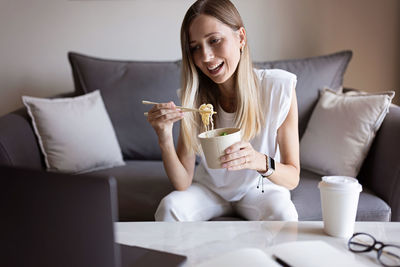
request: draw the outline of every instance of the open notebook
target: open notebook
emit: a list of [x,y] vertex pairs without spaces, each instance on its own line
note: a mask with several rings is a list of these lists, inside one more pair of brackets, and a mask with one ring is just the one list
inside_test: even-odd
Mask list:
[[267,267],[265,266],[272,267],[280,267],[282,266],[272,259],[272,257],[263,252],[261,249],[255,248],[244,248],[225,253],[219,256],[206,261],[198,265],[198,267],[218,267],[222,266],[237,267]]
[[[344,253],[323,241],[298,241],[285,243],[271,247],[267,253],[260,249],[256,248],[244,248],[229,252],[200,264],[199,267],[211,267],[224,266],[239,267],[243,266],[260,267],[266,266],[277,267],[287,266],[296,267],[335,267],[339,266],[344,267],[360,267],[365,266],[358,262],[348,254]],[[284,261],[282,263],[278,263],[276,257]]]
[[343,252],[324,241],[317,240],[315,241],[301,241],[284,243],[271,248],[271,253],[272,253],[285,261],[291,266],[300,267],[315,267],[319,266],[330,267],[335,267],[339,266],[344,267],[365,267],[365,265],[355,260],[352,254],[346,253]]

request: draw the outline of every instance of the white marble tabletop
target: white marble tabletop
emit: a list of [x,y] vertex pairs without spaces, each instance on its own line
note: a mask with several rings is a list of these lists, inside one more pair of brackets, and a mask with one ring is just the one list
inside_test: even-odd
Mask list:
[[[193,266],[211,258],[236,249],[245,248],[258,248],[264,250],[267,254],[272,246],[283,243],[293,241],[320,240],[325,241],[367,266],[380,266],[377,261],[375,251],[359,254],[355,254],[347,250],[347,239],[330,237],[323,232],[323,222],[277,222],[237,221],[231,222],[221,221],[219,222],[182,222],[178,223],[162,222],[119,222],[115,224],[116,241],[123,244],[140,246],[184,255],[188,257],[186,266]],[[355,232],[365,232],[371,234],[379,241],[392,243],[400,245],[400,222],[355,222]]]

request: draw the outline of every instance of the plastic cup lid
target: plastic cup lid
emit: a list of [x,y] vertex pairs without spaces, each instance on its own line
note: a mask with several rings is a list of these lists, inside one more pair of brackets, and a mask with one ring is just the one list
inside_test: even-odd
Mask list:
[[332,190],[357,190],[362,191],[362,187],[358,182],[358,180],[352,177],[342,176],[324,176],[318,186],[320,188]]

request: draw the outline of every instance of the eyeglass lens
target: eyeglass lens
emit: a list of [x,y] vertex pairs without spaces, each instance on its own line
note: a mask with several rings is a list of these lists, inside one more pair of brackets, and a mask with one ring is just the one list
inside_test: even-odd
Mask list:
[[372,236],[364,234],[359,234],[357,235],[356,235],[350,240],[349,245],[350,250],[351,250],[355,252],[363,252],[371,249],[375,243],[375,239]]
[[388,245],[383,247],[379,259],[381,262],[383,264],[387,266],[400,266],[400,248],[395,246]]
[[[380,246],[376,247],[376,241],[371,235],[363,233],[357,233],[350,239],[348,245],[350,250],[354,252],[365,252],[370,251],[374,249],[378,251],[378,258],[381,263],[385,266],[400,266],[400,247],[393,245],[383,245],[380,249]],[[383,243],[377,242],[381,245]]]

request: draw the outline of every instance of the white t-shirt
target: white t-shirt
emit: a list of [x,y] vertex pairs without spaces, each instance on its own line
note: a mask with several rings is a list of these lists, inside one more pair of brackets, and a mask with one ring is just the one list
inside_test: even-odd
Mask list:
[[[277,141],[277,132],[279,128],[285,120],[289,111],[291,104],[292,91],[296,84],[297,80],[296,75],[286,71],[277,69],[269,70],[255,70],[256,74],[260,81],[261,88],[262,106],[266,115],[266,119],[265,128],[254,138],[250,142],[254,149],[275,159],[275,161],[280,162],[280,156]],[[204,155],[202,155],[200,164],[197,167],[194,176],[194,181],[200,183],[213,191],[228,201],[238,201],[246,194],[249,189],[257,185],[259,174],[256,170],[247,170],[229,171],[225,169],[208,169]],[[217,108],[217,122],[218,128],[229,127],[233,127],[234,121],[235,113],[227,113],[219,105]],[[287,190],[283,186],[281,190]],[[267,179],[268,183],[272,183]]]

